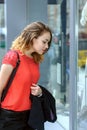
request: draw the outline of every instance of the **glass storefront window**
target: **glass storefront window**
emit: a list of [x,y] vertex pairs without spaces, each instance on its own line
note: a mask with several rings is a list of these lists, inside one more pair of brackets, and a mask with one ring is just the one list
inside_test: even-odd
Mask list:
[[[75,91],[77,94],[77,100],[76,102],[77,104],[71,107],[69,106],[74,103],[69,104],[71,101],[70,97],[70,93],[69,89],[71,89],[69,85],[70,79],[70,60],[69,62],[70,55],[69,50],[70,52],[70,31],[69,33],[70,27],[70,16],[74,13],[70,14],[70,6],[69,0],[66,1],[68,2],[63,4],[64,1],[59,2],[61,3],[52,4],[48,4],[48,22],[53,32],[53,38],[52,45],[48,53],[51,55],[50,74],[50,82],[48,85],[49,90],[51,91],[56,99],[56,104],[58,117],[58,121],[64,128],[64,129],[68,130],[72,127],[69,127],[70,124],[70,116],[72,116],[70,112],[73,112],[74,110],[73,111],[69,109],[74,109],[75,106],[75,112],[77,112],[77,115],[75,115],[77,119],[77,122],[73,124],[75,124],[76,125],[72,128],[79,130],[86,130],[87,128],[86,122],[87,122],[87,77],[87,24],[84,26],[82,26],[80,22],[82,10],[86,2],[86,0],[84,0],[76,1],[76,13],[75,17],[78,13],[78,15],[77,19],[73,18],[77,21],[74,23],[78,25],[77,26],[71,23],[71,27],[72,26],[76,27],[74,31],[78,33],[78,35],[76,34],[74,39],[76,39],[76,46],[78,46],[76,51],[75,52],[77,51],[77,55],[75,59],[79,59],[73,63],[78,66],[75,66],[75,68],[77,79],[77,87],[74,88],[76,89]],[[75,12],[74,11],[73,8],[71,11]],[[74,115],[73,117],[71,117],[73,119]],[[87,8],[86,11],[87,13]]]
[[1,65],[1,61],[3,54],[4,56],[5,51],[6,41],[5,36],[6,38],[6,34],[5,21],[5,12],[4,1],[0,1],[0,63]]
[[61,0],[54,4],[48,4],[48,23],[50,26],[52,30],[53,35],[52,44],[48,52],[50,59],[50,69],[49,82],[48,87],[50,91],[51,91],[54,96],[56,100],[57,113],[58,117],[58,121],[64,129],[69,130],[69,78],[70,74],[69,63],[69,28],[69,2],[66,2],[66,0]]

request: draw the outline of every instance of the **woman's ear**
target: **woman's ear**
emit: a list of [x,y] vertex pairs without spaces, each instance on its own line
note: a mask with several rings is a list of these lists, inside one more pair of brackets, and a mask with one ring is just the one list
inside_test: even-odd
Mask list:
[[34,39],[33,37],[32,43],[35,43],[37,39],[36,36]]

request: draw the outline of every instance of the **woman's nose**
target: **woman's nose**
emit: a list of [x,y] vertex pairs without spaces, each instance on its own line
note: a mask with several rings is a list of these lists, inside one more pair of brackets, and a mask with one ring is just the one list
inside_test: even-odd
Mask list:
[[46,49],[48,49],[49,45],[48,47],[48,42],[46,45]]

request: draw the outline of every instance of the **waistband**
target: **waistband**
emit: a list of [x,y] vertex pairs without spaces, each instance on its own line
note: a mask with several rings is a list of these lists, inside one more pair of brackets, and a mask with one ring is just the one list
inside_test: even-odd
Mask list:
[[28,115],[29,117],[30,111],[29,110],[21,111],[22,112],[18,111],[14,111],[1,108],[0,109],[0,116],[5,116],[13,118],[23,118],[23,119],[27,117]]

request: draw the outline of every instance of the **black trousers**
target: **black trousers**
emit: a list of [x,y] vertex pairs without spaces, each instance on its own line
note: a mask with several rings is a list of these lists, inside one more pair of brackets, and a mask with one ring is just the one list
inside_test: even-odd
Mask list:
[[35,130],[33,129],[29,126],[28,125],[27,123],[29,115],[29,111],[17,112],[12,111],[4,109],[1,108],[0,111],[0,130]]

